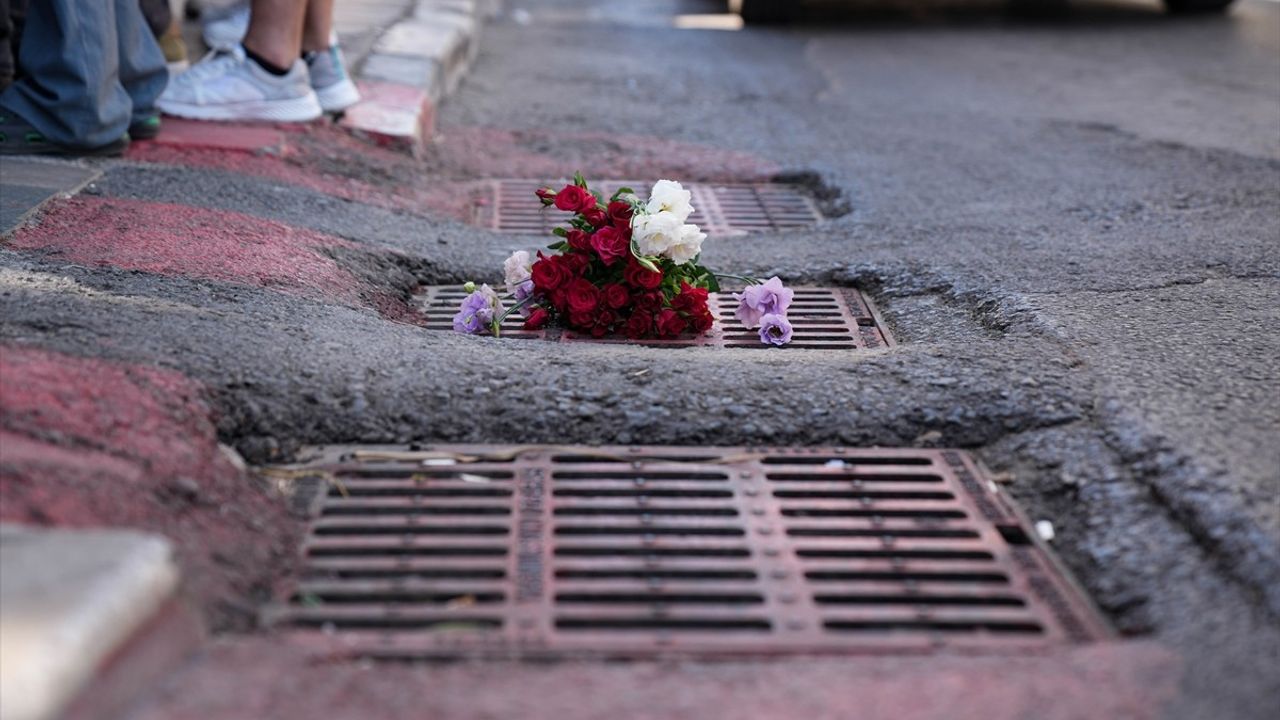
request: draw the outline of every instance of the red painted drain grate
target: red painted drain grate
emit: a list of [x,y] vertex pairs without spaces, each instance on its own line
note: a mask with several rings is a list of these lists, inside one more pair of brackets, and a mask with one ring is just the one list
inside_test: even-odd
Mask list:
[[[715,184],[693,183],[685,186],[693,194],[692,203],[696,210],[689,220],[711,235],[728,236],[757,232],[810,226],[823,219],[813,200],[790,186],[778,184]],[[543,210],[533,192],[543,184],[532,180],[503,179],[480,183],[473,205],[473,224],[502,232],[545,235],[562,222],[566,214],[551,210]],[[651,183],[633,181],[601,181],[593,186],[610,192],[619,187],[630,187],[642,193]]]
[[312,449],[308,463],[290,468],[327,477],[331,486],[306,543],[303,576],[290,603],[273,609],[273,623],[292,628],[288,637],[329,650],[379,658],[732,656],[796,653],[915,652],[936,649],[1022,649],[1108,637],[1106,624],[1043,547],[1031,537],[1026,522],[965,452],[943,450],[438,446],[422,449],[344,446]]
[[[871,349],[891,346],[895,343],[885,328],[874,305],[857,290],[850,288],[815,288],[801,287],[795,289],[796,295],[788,314],[794,328],[793,341],[783,349]],[[711,294],[710,304],[718,319],[710,332],[702,336],[663,340],[630,341],[620,337],[597,339],[567,331],[560,334],[560,339],[567,342],[601,342],[638,344],[661,347],[690,347],[699,346],[760,349],[778,349],[761,344],[757,332],[743,327],[734,316],[737,305],[731,292]],[[466,294],[459,288],[450,286],[426,287],[421,296],[421,303],[429,329],[451,329],[452,318]],[[503,324],[504,336],[549,339],[554,336],[545,331],[529,332],[521,329],[521,319],[513,316]]]

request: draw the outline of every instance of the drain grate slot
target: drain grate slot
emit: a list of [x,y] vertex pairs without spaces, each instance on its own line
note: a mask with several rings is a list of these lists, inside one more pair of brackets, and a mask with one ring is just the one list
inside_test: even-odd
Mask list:
[[[386,448],[314,448],[307,469],[331,474],[346,492],[326,495],[304,548],[301,579],[273,616],[291,638],[336,652],[395,659],[712,656],[1036,648],[1109,636],[1103,621],[968,456],[957,451],[723,448],[701,453],[675,448],[602,448],[573,453],[531,448],[499,463],[484,461],[512,450],[485,446],[440,446],[417,451]],[[432,467],[442,454],[457,457],[461,468]]]
[[[690,183],[684,185],[692,194],[691,201],[696,210],[689,220],[711,235],[724,237],[808,227],[821,221],[823,217],[814,201],[795,187],[783,184],[733,184]],[[534,191],[546,184],[537,180],[499,179],[478,184],[474,195],[471,215],[472,223],[499,232],[519,234],[548,235],[556,227],[563,226],[567,214],[541,208]],[[630,187],[638,191],[651,187],[653,182],[606,180],[593,184],[599,189]]]
[[[557,337],[564,342],[624,343],[663,348],[707,347],[765,350],[808,349],[864,350],[891,347],[896,343],[885,327],[872,303],[861,292],[851,288],[802,288],[795,288],[797,297],[787,314],[794,330],[792,342],[783,348],[762,345],[757,331],[746,328],[735,317],[737,305],[732,292],[712,293],[709,297],[709,307],[716,318],[713,328],[703,335],[666,340],[654,339],[631,341],[622,337],[596,338],[567,331],[554,335],[546,330],[526,331],[521,328],[522,319],[514,314],[504,322],[501,332],[504,337],[549,340]],[[457,286],[429,286],[420,289],[419,306],[425,316],[428,329],[452,331],[452,319],[466,294]],[[558,462],[596,462],[598,457],[584,456],[577,459],[556,458]],[[883,459],[873,457],[865,464],[874,464]],[[675,461],[688,462],[693,460],[676,458]],[[820,464],[826,460],[809,459]]]

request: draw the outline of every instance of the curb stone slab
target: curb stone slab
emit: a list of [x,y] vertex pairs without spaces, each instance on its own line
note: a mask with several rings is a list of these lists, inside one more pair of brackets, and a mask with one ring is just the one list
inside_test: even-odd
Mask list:
[[[0,716],[7,720],[51,720],[58,717],[134,638],[137,632],[174,603],[179,576],[170,544],[162,538],[137,532],[114,530],[54,530],[0,524],[0,674]],[[135,673],[127,690],[140,690]],[[198,633],[186,635],[189,641],[198,639]]]
[[55,160],[9,157],[0,162],[0,236],[14,229],[47,201],[56,196],[68,196],[74,194],[101,174],[100,170]]
[[478,51],[477,39],[482,19],[496,15],[498,3],[493,0],[418,0],[409,14],[383,33],[361,65],[357,74],[364,99],[346,112],[341,124],[357,135],[416,155],[424,149],[433,132],[434,108],[458,86]]

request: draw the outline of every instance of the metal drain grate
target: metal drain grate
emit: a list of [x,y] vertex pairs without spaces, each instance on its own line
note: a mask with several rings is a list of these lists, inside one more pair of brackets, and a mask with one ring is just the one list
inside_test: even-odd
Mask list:
[[[850,288],[817,288],[795,287],[796,295],[788,314],[794,329],[793,341],[782,349],[871,349],[895,345],[874,306],[857,290]],[[688,347],[701,346],[758,349],[779,349],[761,344],[757,332],[743,327],[733,315],[737,306],[732,293],[710,294],[710,306],[718,319],[711,330],[702,336],[663,340],[630,341],[622,337],[598,339],[566,331],[560,334],[560,339],[567,342],[597,342],[622,343],[661,347]],[[432,286],[424,289],[420,297],[428,329],[451,329],[452,318],[465,294],[459,287]],[[545,331],[528,332],[521,329],[521,320],[513,316],[504,323],[503,332],[505,336],[549,339],[553,337]]]
[[[427,328],[435,330],[452,330],[452,319],[458,312],[461,304],[468,294],[459,286],[428,286],[421,289],[418,296],[419,305],[426,320]],[[522,328],[524,319],[517,314],[513,314],[503,322],[501,332],[504,337],[546,339],[547,335],[546,331],[527,331]]]
[[716,656],[1033,648],[1108,637],[1106,624],[1043,547],[1030,536],[1026,523],[968,455],[959,451],[862,449],[636,448],[441,446],[411,452],[399,447],[316,447],[305,467],[332,481],[305,547],[304,574],[289,605],[275,608],[274,623],[292,627],[295,640],[379,658]]
[[[778,184],[715,184],[693,183],[685,186],[693,194],[692,203],[696,209],[690,220],[710,235],[730,236],[756,232],[806,227],[823,219],[813,200],[790,186]],[[564,214],[554,210],[542,210],[534,193],[543,183],[529,180],[503,179],[481,183],[473,203],[473,224],[501,232],[544,235],[563,222]],[[601,181],[595,187],[610,190],[618,187],[647,188],[653,183],[632,181]]]

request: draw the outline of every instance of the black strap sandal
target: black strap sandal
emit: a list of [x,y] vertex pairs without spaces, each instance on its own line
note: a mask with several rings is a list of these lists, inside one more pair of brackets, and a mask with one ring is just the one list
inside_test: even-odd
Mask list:
[[128,145],[128,137],[123,137],[105,145],[92,148],[81,148],[62,145],[50,141],[34,127],[12,112],[0,110],[0,155],[44,155],[74,157],[91,157],[120,156]]

